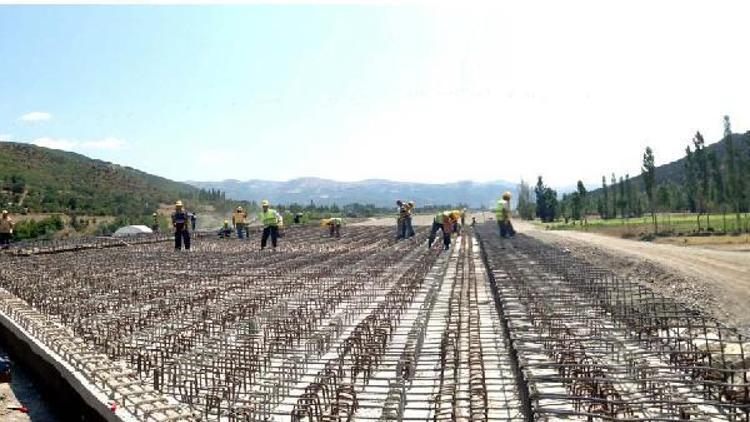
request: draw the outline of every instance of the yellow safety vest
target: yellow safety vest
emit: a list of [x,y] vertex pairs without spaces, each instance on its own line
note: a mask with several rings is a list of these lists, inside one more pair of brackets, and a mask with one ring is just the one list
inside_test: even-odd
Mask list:
[[261,211],[260,215],[260,219],[262,223],[265,227],[274,226],[278,226],[278,216],[276,211],[272,209],[269,209],[265,212]]

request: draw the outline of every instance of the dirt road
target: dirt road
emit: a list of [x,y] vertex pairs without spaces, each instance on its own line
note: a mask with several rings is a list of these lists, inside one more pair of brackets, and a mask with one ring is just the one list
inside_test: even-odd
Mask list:
[[527,223],[517,221],[513,222],[519,230],[542,240],[564,245],[572,254],[583,257],[595,264],[612,269],[621,275],[636,278],[668,296],[678,299],[692,306],[700,307],[723,321],[735,326],[750,327],[750,254],[735,250],[719,250],[703,248],[691,248],[614,238],[590,233],[571,231],[547,231]]

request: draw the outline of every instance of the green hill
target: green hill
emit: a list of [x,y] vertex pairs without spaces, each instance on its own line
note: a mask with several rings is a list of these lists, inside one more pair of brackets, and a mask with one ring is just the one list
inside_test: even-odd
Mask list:
[[86,214],[90,215],[135,216],[149,215],[161,204],[170,203],[179,198],[195,202],[210,203],[223,201],[223,193],[198,189],[190,185],[169,180],[127,167],[89,158],[79,154],[19,143],[0,142],[0,202],[14,212]]

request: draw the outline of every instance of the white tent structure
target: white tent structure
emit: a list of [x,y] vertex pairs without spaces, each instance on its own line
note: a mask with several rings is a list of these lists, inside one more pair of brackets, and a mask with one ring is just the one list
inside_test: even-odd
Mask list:
[[114,232],[113,237],[125,237],[142,234],[151,234],[154,232],[150,228],[144,225],[128,225],[130,226],[125,226],[118,229]]

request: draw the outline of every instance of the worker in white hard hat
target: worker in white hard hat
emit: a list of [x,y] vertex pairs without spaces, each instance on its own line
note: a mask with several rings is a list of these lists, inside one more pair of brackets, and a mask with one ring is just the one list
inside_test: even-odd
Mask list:
[[247,234],[249,239],[249,234],[247,228],[247,213],[242,206],[238,206],[235,210],[232,216],[232,223],[236,231],[238,239],[243,239]]
[[3,210],[0,219],[0,248],[6,248],[10,243],[13,234],[14,224],[15,224],[7,210]]
[[283,217],[274,209],[270,209],[270,204],[268,200],[263,200],[261,204],[262,209],[260,214],[259,219],[263,226],[263,231],[261,241],[261,251],[266,247],[269,236],[270,236],[273,249],[276,250],[280,227],[283,227]]
[[156,212],[152,214],[152,223],[151,228],[154,233],[158,233],[160,228],[158,215]]
[[175,211],[171,214],[171,219],[174,230],[175,244],[175,250],[177,251],[181,250],[183,242],[185,250],[190,250],[190,234],[189,230],[190,220],[189,213],[184,208],[182,201],[178,200],[175,204]]
[[510,220],[511,208],[510,204],[511,196],[510,192],[506,191],[502,196],[502,199],[497,201],[496,218],[498,224],[501,238],[509,238],[515,236],[515,231]]

